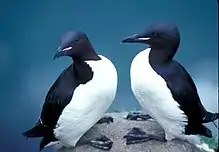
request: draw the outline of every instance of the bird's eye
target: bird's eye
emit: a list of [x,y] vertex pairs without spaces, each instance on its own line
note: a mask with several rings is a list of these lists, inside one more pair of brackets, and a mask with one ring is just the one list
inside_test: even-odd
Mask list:
[[79,37],[78,36],[75,40],[75,41],[79,41]]
[[160,36],[160,33],[156,32],[154,32],[153,35],[156,36]]

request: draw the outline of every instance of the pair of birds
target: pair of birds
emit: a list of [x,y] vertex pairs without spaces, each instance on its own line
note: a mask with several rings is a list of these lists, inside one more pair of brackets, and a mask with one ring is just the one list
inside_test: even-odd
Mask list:
[[[183,66],[173,59],[180,43],[180,36],[177,26],[171,23],[154,23],[149,26],[147,30],[141,33],[125,38],[121,43],[140,43],[147,44],[150,46],[136,55],[132,62],[130,71],[131,87],[133,93],[141,106],[148,114],[148,118],[152,118],[158,122],[165,131],[165,137],[161,137],[148,134],[139,128],[134,128],[124,136],[127,144],[133,144],[150,140],[158,140],[163,142],[177,138],[178,139],[185,140],[201,148],[205,147],[200,141],[199,135],[208,137],[212,137],[212,132],[202,124],[212,122],[218,118],[219,114],[208,112],[203,106],[201,102],[195,85],[192,79]],[[85,33],[71,31],[63,35],[58,52],[55,54],[54,59],[63,56],[68,56],[73,59],[73,63],[61,73],[48,92],[39,119],[33,128],[24,132],[23,135],[28,138],[42,137],[40,145],[40,151],[45,147],[57,143],[66,147],[74,147],[78,145],[89,144],[98,148],[109,150],[112,146],[112,141],[104,135],[94,139],[81,141],[78,140],[96,123],[103,123],[113,121],[111,117],[103,117],[115,98],[117,89],[117,72],[115,67],[112,62],[105,57],[96,53]],[[134,119],[141,118],[145,118],[145,115],[138,113],[131,113],[128,118]]]

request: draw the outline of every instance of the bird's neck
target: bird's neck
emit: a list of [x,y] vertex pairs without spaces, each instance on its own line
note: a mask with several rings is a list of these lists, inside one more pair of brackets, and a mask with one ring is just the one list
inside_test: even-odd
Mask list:
[[174,56],[177,51],[177,48],[171,47],[168,47],[164,48],[151,48],[150,54],[149,55],[149,59],[152,64],[164,64],[172,60]]
[[72,58],[74,62],[82,62],[91,60],[98,61],[96,60],[101,60],[101,59],[95,51],[91,44],[89,43],[86,44],[82,46],[84,47],[80,49],[82,50],[78,51],[81,52],[77,54],[79,55],[72,57]]

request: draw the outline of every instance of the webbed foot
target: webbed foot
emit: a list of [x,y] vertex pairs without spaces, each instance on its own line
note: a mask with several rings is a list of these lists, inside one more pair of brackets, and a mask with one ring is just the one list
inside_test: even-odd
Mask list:
[[112,147],[113,143],[109,138],[104,135],[103,135],[99,137],[94,139],[86,140],[81,141],[77,143],[77,146],[86,145],[90,145],[96,148],[104,150],[110,150]]
[[146,132],[145,132],[140,129],[136,127],[132,128],[132,130],[126,134],[123,138],[126,138],[126,145],[135,144],[145,142],[151,140],[156,140],[162,142],[166,142],[166,139],[163,137],[156,136],[154,135],[146,134]]
[[112,123],[113,123],[113,118],[110,116],[105,116],[101,118],[97,123],[98,124],[109,123],[107,124]]
[[146,114],[143,114],[139,112],[131,112],[133,113],[129,113],[126,118],[126,119],[131,120],[137,120],[139,118],[146,121],[147,120],[151,118],[150,115]]
[[107,137],[106,136],[102,136],[100,137],[89,141],[91,142],[89,144],[97,148],[105,150],[110,150],[112,147],[113,142]]

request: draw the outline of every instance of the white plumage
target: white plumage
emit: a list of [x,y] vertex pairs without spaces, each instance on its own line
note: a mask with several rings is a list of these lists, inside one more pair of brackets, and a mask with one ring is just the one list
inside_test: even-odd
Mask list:
[[165,132],[165,136],[166,140],[171,140],[177,138],[184,140],[196,145],[200,148],[204,148],[206,150],[213,151],[207,148],[206,149],[206,144],[201,144],[199,136],[195,135],[184,135],[185,126],[187,125],[187,117],[184,113],[179,107],[179,104],[174,100],[170,91],[167,86],[165,80],[153,70],[149,62],[149,54],[152,48],[148,48],[142,51],[136,55],[132,62],[130,70],[131,86],[132,91],[142,108],[155,120],[161,125]]
[[91,67],[93,72],[94,72],[93,79],[87,83],[83,85],[82,84],[75,89],[71,102],[66,106],[61,115],[57,123],[57,127],[54,130],[55,138],[59,139],[60,143],[66,147],[74,147],[78,141],[86,131],[88,131],[92,126],[96,124],[99,119],[103,116],[108,109],[112,103],[115,97],[117,89],[117,73],[116,69],[110,60],[100,54],[99,57],[103,60],[93,61],[85,61]]

